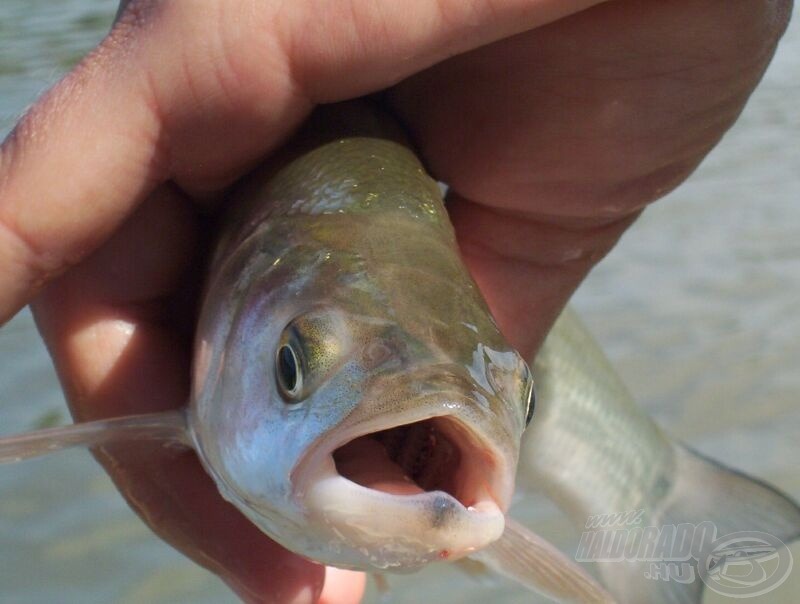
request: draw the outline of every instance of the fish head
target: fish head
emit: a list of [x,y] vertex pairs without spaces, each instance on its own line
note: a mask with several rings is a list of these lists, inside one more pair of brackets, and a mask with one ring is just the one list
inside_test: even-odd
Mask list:
[[292,488],[310,523],[329,536],[326,544],[336,543],[336,559],[330,562],[340,564],[346,558],[354,568],[413,569],[435,560],[460,559],[499,538],[504,528],[504,513],[510,502],[524,415],[518,412],[533,390],[526,363],[512,350],[498,350],[476,342],[468,365],[437,347],[422,344],[411,331],[391,321],[350,315],[339,324],[347,334],[347,360],[333,379],[308,400],[329,416],[344,408],[350,409],[336,424],[319,433],[291,472]]
[[282,277],[280,270],[252,270],[242,291],[235,286],[220,288],[220,298],[235,297],[235,309],[224,313],[228,321],[201,321],[192,422],[197,451],[223,494],[265,532],[291,550],[323,563],[349,568],[411,571],[432,561],[464,557],[501,537],[505,513],[510,503],[521,435],[529,418],[534,384],[526,362],[505,342],[471,279],[461,272],[441,278],[442,268],[374,267],[364,260],[324,260],[327,255],[314,252],[314,259],[295,259]]

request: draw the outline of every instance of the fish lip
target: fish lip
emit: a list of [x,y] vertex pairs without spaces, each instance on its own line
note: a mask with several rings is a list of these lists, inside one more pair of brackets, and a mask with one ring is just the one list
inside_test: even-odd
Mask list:
[[430,491],[412,495],[394,495],[360,485],[345,478],[336,472],[331,456],[328,470],[305,494],[311,503],[307,516],[308,525],[326,528],[328,548],[335,554],[326,553],[319,561],[329,564],[361,570],[376,569],[406,572],[415,570],[433,561],[454,560],[470,555],[500,538],[505,528],[505,516],[495,502],[488,500],[467,508],[450,495],[441,491]]

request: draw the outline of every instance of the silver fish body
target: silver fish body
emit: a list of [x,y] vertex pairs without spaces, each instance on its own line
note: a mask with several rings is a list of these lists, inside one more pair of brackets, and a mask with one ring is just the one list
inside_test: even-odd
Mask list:
[[648,508],[661,499],[676,475],[671,440],[636,403],[594,339],[571,308],[567,308],[559,318],[534,361],[539,399],[536,422],[532,424],[523,441],[519,475],[520,486],[545,492],[568,514],[584,520],[591,514],[602,513],[597,509],[600,504],[609,512]]
[[[728,536],[767,535],[784,564],[792,558],[785,545],[800,537],[800,509],[795,502],[769,485],[703,457],[670,438],[638,406],[593,337],[570,307],[556,321],[532,366],[537,380],[537,416],[523,437],[517,479],[520,490],[544,494],[570,516],[581,539],[576,550],[578,557],[595,561],[604,584],[620,604],[700,603],[703,597],[714,547]],[[669,558],[681,548],[668,542],[673,527],[690,527],[692,556]],[[645,530],[668,543],[649,549],[642,536]],[[666,568],[669,562],[682,579],[667,580]],[[624,556],[615,552],[614,539],[628,550]],[[740,586],[738,592],[749,593]]]

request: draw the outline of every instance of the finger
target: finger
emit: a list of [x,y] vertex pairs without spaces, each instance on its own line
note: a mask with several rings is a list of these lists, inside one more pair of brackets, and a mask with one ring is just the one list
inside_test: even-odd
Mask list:
[[[142,205],[129,222],[85,262],[45,288],[34,306],[37,322],[45,338],[74,414],[82,420],[166,410],[184,405],[188,398],[190,337],[172,329],[171,294],[195,261],[197,235],[195,214],[190,202],[172,188],[161,188]],[[269,539],[222,498],[192,452],[146,443],[122,443],[99,450],[98,456],[131,506],[159,535],[205,567],[220,575],[246,602],[313,601],[322,588],[325,570],[288,552]]]
[[276,146],[308,113],[314,102],[339,100],[377,90],[442,59],[594,4],[600,0],[488,0],[435,2],[420,0],[404,3],[368,0],[334,3],[309,0],[294,3],[208,2],[160,2],[156,0],[130,1],[108,37],[66,77],[33,106],[0,148],[0,322],[15,312],[39,286],[96,248],[155,186],[170,177],[189,192],[214,192],[243,173],[257,158]]
[[678,0],[667,2],[624,0],[604,4],[516,37],[455,57],[393,88],[393,105],[408,124],[432,170],[466,198],[505,208],[564,216],[611,218],[635,210],[674,187],[692,170],[735,120],[769,62],[788,18],[788,1],[758,0]]
[[500,209],[467,200],[452,192],[448,196],[447,205],[455,228],[461,254],[491,309],[501,329],[512,345],[529,358],[534,354],[568,299],[595,264],[604,257],[635,218],[635,214],[612,220],[580,219],[528,214]]
[[568,296],[595,262],[602,258],[640,209],[683,181],[733,123],[764,70],[786,23],[788,2],[737,0],[678,0],[666,3],[627,0],[604,4],[546,26],[451,59],[393,88],[389,100],[408,127],[435,176],[447,182],[456,198],[473,202],[456,204],[455,217],[461,242],[470,249],[471,264],[495,301],[494,311],[513,337],[524,335],[526,351],[535,348]]
[[327,567],[326,570],[324,587],[320,595],[318,604],[336,604],[354,602],[360,602],[363,597],[366,585],[366,578],[364,573],[331,567]]

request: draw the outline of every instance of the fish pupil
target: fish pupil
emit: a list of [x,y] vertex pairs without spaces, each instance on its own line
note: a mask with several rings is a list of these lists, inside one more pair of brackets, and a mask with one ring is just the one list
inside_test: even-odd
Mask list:
[[296,355],[289,345],[282,345],[278,354],[278,375],[281,387],[287,395],[295,395],[298,384],[298,368]]

